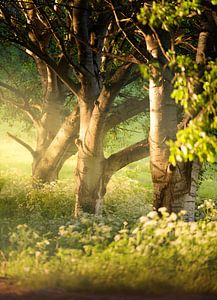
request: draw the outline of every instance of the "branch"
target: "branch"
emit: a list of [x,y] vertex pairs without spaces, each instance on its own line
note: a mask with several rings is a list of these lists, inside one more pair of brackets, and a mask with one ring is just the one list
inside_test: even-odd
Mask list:
[[24,142],[24,141],[19,138],[8,132],[7,131],[8,136],[13,139],[18,143],[28,150],[31,154],[34,158],[36,154],[32,147],[28,144]]
[[[46,22],[46,24],[44,24],[45,28],[49,28],[49,29],[57,43],[57,45],[61,51],[66,61],[73,67],[75,72],[82,72],[81,68],[70,58],[67,52],[65,45],[64,40],[59,33],[55,28],[56,26],[57,28],[57,24],[53,24],[45,11],[42,7],[43,6],[38,6],[37,8],[40,13],[44,18],[44,19]],[[56,14],[58,17],[58,14],[53,8],[52,12]],[[59,18],[58,19],[59,21]],[[60,24],[59,25],[60,27]]]
[[125,86],[126,86],[137,80],[137,79],[142,77],[141,74],[141,72],[139,71],[137,72],[135,72],[131,74],[130,79],[129,77],[125,84]]
[[[36,108],[37,107],[33,107],[35,106],[33,105],[30,106],[28,102],[26,101],[23,103],[18,103],[18,102],[11,99],[6,99],[2,96],[0,99],[1,100],[4,102],[9,103],[18,108],[26,114],[34,124],[36,127],[38,126],[40,121],[39,120],[36,115],[32,110],[31,107]],[[39,109],[38,107],[37,109]]]
[[[48,65],[56,74],[60,79],[76,97],[77,95],[78,97],[79,85],[74,82],[61,68],[59,68],[55,61],[47,54],[41,51],[41,49],[34,44],[34,43],[29,40],[30,41],[23,41],[15,37],[10,38],[10,37],[6,40],[14,44],[21,46],[21,47],[26,49],[26,53],[30,55],[31,56],[34,54]],[[0,35],[0,37],[4,39],[4,37]]]
[[131,163],[147,157],[149,156],[149,144],[148,139],[144,139],[144,140],[138,142],[118,152],[111,155],[106,161],[106,171],[107,175],[109,178],[116,172],[127,165]]
[[78,97],[79,85],[74,82],[62,69],[63,68],[59,68],[55,61],[46,54],[44,53],[31,42],[30,41],[26,44],[21,42],[13,41],[11,41],[19,44],[27,49],[28,49],[28,54],[32,55],[30,54],[34,53],[37,56],[49,66],[56,74],[60,79],[73,94]]
[[149,62],[148,61],[150,57],[150,56],[146,50],[144,55],[143,51],[139,50],[142,48],[138,46],[136,39],[135,40],[133,36],[129,37],[129,34],[127,34],[120,21],[117,13],[115,8],[112,3],[113,2],[109,2],[110,5],[116,21],[117,25],[119,29],[123,34],[126,39],[135,51],[140,54],[142,58],[143,58],[145,62]]
[[106,88],[110,93],[110,95],[105,102],[104,98],[103,100],[103,105],[107,110],[111,104],[114,100],[115,98],[128,80],[131,74],[131,72],[134,66],[132,63],[125,63],[117,69],[111,77],[111,79],[105,84]]
[[109,81],[110,88],[111,90],[119,88],[121,85],[121,88],[123,84],[128,81],[128,77],[129,78],[131,74],[131,70],[133,69],[133,63],[124,63],[114,72]]
[[88,1],[84,0],[75,0],[74,2],[73,15],[73,26],[75,37],[76,42],[78,50],[78,60],[79,64],[85,68],[87,72],[93,75],[94,75],[93,54],[92,50],[89,44],[89,36],[88,27],[89,29],[88,22],[89,14],[88,9],[89,9],[88,5]]
[[105,133],[109,130],[113,128],[123,122],[135,116],[140,113],[147,111],[149,108],[149,97],[147,96],[143,99],[141,100],[140,101],[138,97],[124,96],[127,100],[123,103],[122,103],[113,109],[111,113],[106,119],[105,129]]
[[13,87],[10,85],[1,81],[0,82],[0,87],[2,87],[10,91],[16,95],[17,96],[18,96],[23,99],[26,99],[26,97],[25,93],[21,91],[14,87]]
[[102,56],[102,51],[104,47],[106,39],[106,33],[108,30],[110,22],[111,22],[112,16],[111,12],[102,12],[99,16],[97,21],[96,22],[93,27],[93,32],[95,32],[95,38],[93,33],[93,39],[92,37],[90,38],[94,40],[92,42],[91,40],[91,45],[95,47],[96,49],[93,54],[94,55],[94,59],[96,63],[98,69],[97,72],[100,69],[100,65]]

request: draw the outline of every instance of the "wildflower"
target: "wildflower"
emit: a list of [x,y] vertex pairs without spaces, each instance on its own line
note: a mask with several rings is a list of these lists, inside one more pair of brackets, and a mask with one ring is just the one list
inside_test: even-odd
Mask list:
[[140,230],[139,229],[137,226],[132,232],[132,234],[138,234],[136,233]]
[[158,215],[156,211],[152,211],[148,213],[147,217],[151,219],[156,219],[154,218],[158,217]]
[[35,253],[35,257],[38,258],[41,254],[41,252],[40,251],[36,251]]
[[143,217],[140,217],[139,221],[141,222],[139,223],[144,223],[148,221],[148,218],[146,216],[142,216]]
[[167,212],[167,208],[165,207],[160,207],[158,210],[159,212],[163,214]]
[[173,222],[175,222],[177,219],[177,215],[173,212],[172,212],[169,217],[169,220]]

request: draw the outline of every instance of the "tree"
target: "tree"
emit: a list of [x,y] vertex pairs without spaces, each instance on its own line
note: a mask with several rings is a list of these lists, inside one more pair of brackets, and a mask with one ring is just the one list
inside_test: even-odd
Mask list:
[[[192,134],[192,120],[197,113],[198,105],[194,107],[194,98],[201,99],[201,95],[207,92],[205,87],[201,83],[204,71],[204,65],[207,61],[206,56],[214,53],[216,46],[208,36],[214,37],[216,28],[215,7],[207,1],[185,1],[150,1],[142,3],[138,18],[140,22],[134,17],[130,19],[126,12],[114,10],[122,31],[127,36],[137,49],[141,50],[142,41],[144,46],[143,71],[149,77],[150,119],[150,157],[151,171],[154,190],[154,207],[158,209],[163,206],[167,207],[169,212],[186,209],[188,213],[186,218],[193,221],[196,190],[200,165],[195,156],[201,157],[200,152],[191,151],[195,154],[190,158],[186,145],[189,140],[184,138],[183,131],[178,132],[178,141],[174,144],[170,141],[175,141],[177,130],[184,129],[185,133]],[[183,119],[182,109],[174,101],[173,96],[180,104],[185,104],[186,112]],[[130,32],[122,25],[125,21],[130,23]],[[201,133],[200,129],[193,136],[195,141]],[[173,146],[171,157],[169,145]],[[188,149],[193,148],[192,141]],[[182,155],[177,155],[177,148]],[[191,65],[195,71],[192,74]],[[114,8],[114,1],[110,2]],[[134,38],[137,33],[137,39]],[[184,156],[185,160],[181,161]]]
[[[151,93],[150,102],[156,105],[151,113],[151,123],[158,124],[159,128],[150,130],[150,140],[152,176],[154,184],[155,196],[155,207],[166,206],[169,211],[184,209],[187,211],[187,220],[194,220],[195,199],[200,168],[200,164],[197,157],[201,157],[200,151],[196,150],[194,157],[185,156],[185,161],[181,160],[179,155],[174,156],[169,158],[170,154],[168,146],[163,140],[175,140],[174,135],[177,129],[191,130],[192,121],[197,113],[199,106],[195,107],[194,97],[201,99],[201,96],[204,92],[204,85],[200,84],[204,73],[204,66],[207,62],[207,58],[215,48],[215,44],[212,44],[211,37],[216,29],[213,12],[215,8],[211,5],[197,1],[190,3],[184,1],[177,3],[165,2],[164,8],[166,13],[162,16],[160,21],[155,19],[151,25],[150,18],[148,23],[151,28],[151,42],[148,34],[146,40],[147,46],[150,52],[158,61],[157,69],[153,68],[152,78],[150,80],[150,84],[153,89],[153,93]],[[191,33],[192,43],[187,44],[192,48],[195,47],[195,51],[181,52],[174,42],[175,39],[188,39],[187,28],[191,27]],[[171,102],[171,97],[175,97],[178,103],[185,104],[185,112],[184,119],[178,124],[177,112],[178,106]],[[188,145],[189,139],[184,140],[178,141],[181,152],[186,153],[186,144]],[[154,10],[162,8],[160,4],[156,5],[153,4],[153,10],[151,14],[155,14]],[[194,131],[193,135],[198,144],[197,133]],[[159,81],[159,73],[155,75],[160,68],[160,83]],[[145,6],[142,14],[146,15]],[[170,18],[165,17],[169,12]],[[151,8],[147,8],[149,14]],[[163,101],[161,104],[157,101]],[[170,131],[173,127],[173,133]],[[181,133],[179,130],[178,137]],[[168,124],[169,117],[171,119]],[[165,152],[165,156],[161,154]],[[161,116],[159,119],[159,112]]]
[[[46,101],[47,117],[53,119],[53,111],[57,114],[54,121],[59,124],[52,127],[53,131],[47,143],[42,156],[36,164],[35,176],[43,180],[48,180],[54,166],[58,168],[67,148],[71,146],[79,127],[79,133],[75,143],[78,151],[76,174],[77,181],[76,198],[76,216],[81,211],[93,213],[99,210],[110,177],[119,169],[129,163],[142,158],[148,155],[148,145],[147,140],[141,141],[112,155],[106,159],[103,152],[103,142],[106,132],[112,127],[144,110],[147,101],[139,101],[131,96],[123,103],[117,106],[113,105],[116,97],[124,87],[140,76],[134,65],[136,59],[131,55],[116,54],[118,48],[120,53],[126,46],[126,39],[121,39],[110,8],[106,2],[100,4],[94,1],[76,0],[72,1],[56,1],[46,4],[35,1],[7,1],[0,4],[2,19],[1,38],[17,44],[28,52],[35,60],[49,96]],[[59,105],[64,102],[65,89],[77,98],[78,104],[74,111],[66,119],[60,126],[59,119]]]

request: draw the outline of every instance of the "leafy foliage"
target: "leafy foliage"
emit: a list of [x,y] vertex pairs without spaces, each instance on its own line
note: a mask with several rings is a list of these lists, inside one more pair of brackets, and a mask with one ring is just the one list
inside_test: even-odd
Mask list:
[[[212,163],[216,161],[217,147],[217,139],[216,135],[217,123],[217,117],[216,113],[217,109],[217,100],[216,96],[217,90],[216,91],[217,83],[216,79],[217,73],[217,68],[216,61],[209,61],[204,72],[202,77],[198,77],[199,70],[197,65],[192,60],[190,57],[179,57],[177,60],[177,64],[179,68],[179,72],[177,73],[172,96],[175,100],[183,106],[186,113],[190,114],[193,118],[189,123],[187,128],[180,130],[177,134],[177,141],[169,143],[171,150],[171,156],[170,158],[171,162],[175,163],[175,161],[188,160],[192,161],[197,156],[202,162],[205,161]],[[195,89],[198,85],[202,87],[202,91],[198,93]]]
[[188,18],[190,14],[194,12],[201,13],[201,0],[195,0],[191,1],[187,0],[183,1],[179,0],[177,1],[152,1],[147,4],[145,2],[144,8],[142,8],[140,13],[137,18],[145,25],[149,25],[152,27],[160,27],[165,30],[169,31],[171,27],[180,26],[180,23],[184,22],[184,18]]

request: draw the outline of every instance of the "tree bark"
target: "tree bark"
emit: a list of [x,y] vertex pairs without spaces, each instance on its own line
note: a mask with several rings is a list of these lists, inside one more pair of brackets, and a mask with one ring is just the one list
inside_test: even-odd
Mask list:
[[[186,210],[185,221],[193,221],[194,217],[195,203],[198,179],[201,166],[198,160],[192,162],[182,163],[177,163],[176,167],[169,163],[169,149],[165,142],[169,139],[174,140],[177,130],[178,121],[177,110],[177,106],[170,96],[172,90],[172,86],[171,82],[172,76],[162,62],[166,60],[159,48],[159,41],[157,41],[155,35],[148,35],[146,39],[147,47],[154,59],[157,60],[160,67],[159,69],[152,67],[152,76],[150,80],[150,89],[149,93],[150,99],[150,159],[152,179],[153,183],[154,199],[153,204],[156,210],[162,207],[166,207],[169,212],[175,211],[176,213],[182,210]],[[202,68],[204,62],[206,43],[209,32],[201,32],[199,36],[196,61]],[[164,36],[160,38],[164,43]],[[195,87],[196,91],[199,87]]]
[[168,161],[169,157],[169,148],[166,142],[170,139],[174,140],[175,139],[177,124],[177,106],[170,96],[172,89],[172,83],[171,85],[172,75],[169,69],[163,65],[164,58],[162,53],[160,51],[158,43],[154,34],[149,34],[146,38],[147,48],[154,59],[158,61],[159,68],[152,67],[152,73],[149,84],[150,112],[150,132],[149,136],[150,150],[150,164],[153,186],[153,205],[157,211],[160,207],[166,207],[170,213],[172,211],[173,195],[172,190],[174,173],[175,169]]
[[[183,164],[179,164],[179,168],[184,170],[183,175],[180,177],[181,181],[177,179],[176,190],[180,190],[180,184],[182,187],[182,193],[178,193],[178,194],[174,203],[173,206],[174,211],[178,212],[182,209],[186,211],[185,220],[188,221],[194,221],[195,207],[196,198],[197,194],[197,189],[199,176],[202,166],[198,159],[196,159],[192,162],[190,162]],[[204,19],[201,25],[202,30],[199,35],[196,56],[196,62],[199,67],[199,72],[198,77],[202,76],[204,70],[203,70],[206,59],[206,53],[208,41],[210,33],[209,30],[210,30],[208,22]],[[200,93],[202,89],[200,85],[195,87],[195,93]]]

